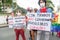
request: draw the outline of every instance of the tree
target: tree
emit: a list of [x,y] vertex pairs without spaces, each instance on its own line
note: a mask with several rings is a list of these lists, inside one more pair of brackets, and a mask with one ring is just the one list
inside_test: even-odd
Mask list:
[[20,8],[17,4],[17,9],[15,11],[19,9],[20,10],[22,11],[22,14],[26,14],[27,12],[27,10],[21,7]]
[[12,7],[14,11],[15,10],[17,9],[17,4],[16,3],[12,3]]
[[2,0],[2,4],[6,6],[9,6],[7,5],[12,6],[12,0]]
[[1,8],[1,4],[0,7],[0,13],[2,9]]
[[51,0],[46,0],[46,7],[49,7],[53,9],[54,5]]
[[2,3],[1,1],[0,3],[0,13],[2,11],[1,7]]

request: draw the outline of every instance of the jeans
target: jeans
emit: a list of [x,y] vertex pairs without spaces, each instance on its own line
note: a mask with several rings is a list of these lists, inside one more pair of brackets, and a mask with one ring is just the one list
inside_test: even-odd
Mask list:
[[41,40],[42,34],[44,37],[43,39],[42,37],[42,39],[47,40],[49,40],[49,36],[51,36],[49,34],[51,33],[44,31],[37,31],[37,40]]

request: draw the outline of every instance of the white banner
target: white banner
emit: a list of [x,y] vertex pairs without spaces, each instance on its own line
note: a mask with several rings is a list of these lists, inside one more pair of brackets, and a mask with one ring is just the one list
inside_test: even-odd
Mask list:
[[50,31],[51,29],[51,20],[50,20],[52,16],[52,13],[42,13],[38,14],[28,14],[31,16],[28,16],[29,21],[28,22],[28,27],[26,28],[31,29],[37,30]]
[[8,20],[9,28],[18,27],[22,27],[26,26],[25,17],[26,16],[22,16],[18,17],[12,17],[8,18]]

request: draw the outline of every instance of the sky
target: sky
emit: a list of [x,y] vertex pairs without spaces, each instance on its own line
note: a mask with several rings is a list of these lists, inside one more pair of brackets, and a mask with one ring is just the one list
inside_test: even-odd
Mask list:
[[18,5],[26,9],[27,7],[38,8],[39,8],[39,5],[36,3],[39,1],[35,0],[20,0],[18,1],[19,0],[16,1]]
[[[19,6],[24,8],[27,9],[28,7],[37,8],[39,9],[40,8],[38,4],[38,0],[16,0],[16,2]],[[57,10],[57,6],[59,5],[60,0],[51,0],[55,6],[55,10]]]
[[58,6],[60,1],[60,0],[51,0],[55,6]]
[[55,10],[56,12],[58,8],[56,7],[60,6],[60,0],[51,0],[55,6],[54,10],[55,8]]

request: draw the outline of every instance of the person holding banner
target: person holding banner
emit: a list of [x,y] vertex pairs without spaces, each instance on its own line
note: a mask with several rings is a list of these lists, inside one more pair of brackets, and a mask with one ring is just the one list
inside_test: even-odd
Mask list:
[[[37,40],[35,39],[37,34],[37,30],[35,30],[31,29],[30,32],[30,39],[28,40]],[[27,11],[28,11],[26,16],[28,16],[28,14],[33,14],[31,13],[35,14],[37,12],[37,8],[31,9],[33,8],[28,8]],[[28,20],[27,21],[28,23],[29,18],[27,17]]]
[[[27,18],[28,14],[33,13],[33,9],[31,8],[27,8],[27,15],[26,13],[27,22],[27,24],[29,19],[28,16]],[[30,33],[30,37],[29,40],[34,40],[34,38],[33,34],[34,34],[32,30],[30,30],[29,33]]]
[[[32,40],[36,40],[37,32],[37,30],[33,30],[32,28],[31,33]],[[34,7],[33,11],[34,14],[38,12],[36,11],[39,9],[35,8]]]
[[[26,40],[24,32],[24,27],[14,27],[14,29],[16,36],[16,40],[19,40],[19,35],[21,35],[23,39],[24,40]],[[15,17],[20,17],[22,14],[21,15],[22,11],[20,10],[18,10],[16,14],[17,16]]]
[[[40,13],[52,13],[53,10],[51,8],[47,8],[46,5],[46,0],[39,0],[38,3],[40,7],[40,10],[37,11],[38,15]],[[41,36],[44,35],[44,40],[49,40],[49,38],[50,34],[49,36],[50,32],[39,30],[41,31],[37,31],[37,40],[41,40]],[[51,19],[50,19],[51,21],[53,20]]]

